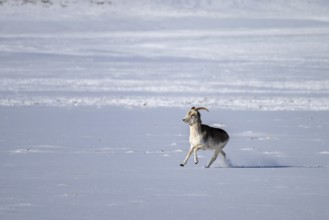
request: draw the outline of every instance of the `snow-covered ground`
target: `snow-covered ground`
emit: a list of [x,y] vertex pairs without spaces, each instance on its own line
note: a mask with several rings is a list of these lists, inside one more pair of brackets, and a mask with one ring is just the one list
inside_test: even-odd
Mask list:
[[[1,92],[0,105],[9,106],[27,106],[36,105],[59,106],[113,106],[138,107],[145,105],[152,107],[166,106],[177,107],[185,107],[191,104],[206,105],[211,108],[235,110],[329,110],[329,79],[326,74],[329,67],[329,24],[322,11],[329,12],[328,3],[318,3],[319,12],[310,15],[302,10],[291,9],[291,18],[284,12],[285,7],[270,2],[267,10],[257,15],[258,9],[264,10],[267,4],[252,3],[256,9],[247,9],[247,3],[239,3],[245,13],[235,11],[234,6],[231,13],[219,11],[217,17],[213,10],[208,14],[204,11],[205,5],[193,16],[196,6],[189,10],[187,2],[185,8],[174,1],[161,4],[156,1],[145,1],[145,11],[139,4],[129,7],[122,2],[105,7],[85,7],[72,5],[68,8],[28,6],[3,6],[0,21],[1,74],[0,85]],[[157,2],[160,16],[150,12]],[[210,1],[209,6],[219,7],[217,1]],[[280,9],[282,11],[277,18],[272,14]],[[127,12],[134,10],[130,15],[124,10],[124,6],[128,7]],[[133,14],[135,8],[140,9],[138,14]],[[165,6],[177,7],[169,11]],[[304,7],[314,9],[305,2]],[[123,15],[118,13],[123,10]]]
[[[261,1],[245,0],[216,1],[188,0],[93,1],[57,0],[23,4],[20,0],[0,3],[0,174],[0,218],[12,220],[21,219],[171,219],[328,219],[329,186],[329,74],[329,3],[324,0]],[[219,158],[210,170],[201,168],[211,158],[211,152],[200,152],[200,164],[196,165],[191,161],[183,168],[179,167],[188,150],[188,126],[182,123],[182,118],[191,106],[207,106],[211,112],[201,112],[204,123],[224,128],[232,137],[225,150],[233,166],[225,169]]]

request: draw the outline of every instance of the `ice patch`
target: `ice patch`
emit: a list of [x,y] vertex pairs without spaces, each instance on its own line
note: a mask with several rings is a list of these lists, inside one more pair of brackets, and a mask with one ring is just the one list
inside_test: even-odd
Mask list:
[[132,150],[128,150],[130,151],[125,151],[126,154],[131,154],[136,153]]
[[258,140],[263,141],[277,139],[273,137],[272,136],[262,132],[246,131],[244,132],[240,132],[242,133],[237,134],[237,136],[245,137],[250,140]]
[[47,145],[33,145],[29,146],[10,151],[11,154],[20,154],[37,153],[59,153],[58,149],[61,149],[62,147],[63,146]]
[[66,193],[57,195],[54,197],[68,198],[76,197],[81,196],[79,193],[71,192],[73,193]]
[[247,148],[240,148],[241,151],[254,151],[255,149],[254,148],[250,148],[246,147]]
[[16,212],[23,211],[21,210],[26,209],[31,208],[37,206],[31,203],[25,202],[20,202],[22,203],[8,204],[7,204],[0,206],[0,214],[2,214],[6,212],[10,212],[11,214]]
[[261,154],[268,155],[273,155],[279,157],[285,157],[286,156],[283,152],[275,151],[264,151],[266,152],[262,152]]
[[329,155],[329,151],[323,151],[319,152],[319,154],[325,155]]

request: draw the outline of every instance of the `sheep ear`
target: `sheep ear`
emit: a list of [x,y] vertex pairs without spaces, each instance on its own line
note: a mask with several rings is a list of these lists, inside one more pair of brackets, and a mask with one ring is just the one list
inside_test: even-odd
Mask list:
[[192,106],[191,110],[195,110],[197,108],[193,107]]

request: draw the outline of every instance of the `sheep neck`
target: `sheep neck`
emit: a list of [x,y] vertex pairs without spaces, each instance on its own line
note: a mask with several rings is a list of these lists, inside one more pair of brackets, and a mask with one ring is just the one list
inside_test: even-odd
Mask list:
[[194,136],[195,137],[201,134],[202,133],[201,130],[201,121],[195,123],[191,125],[190,126],[190,136]]

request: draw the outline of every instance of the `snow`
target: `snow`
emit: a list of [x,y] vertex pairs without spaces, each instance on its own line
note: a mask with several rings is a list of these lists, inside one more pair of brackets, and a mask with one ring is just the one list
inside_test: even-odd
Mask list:
[[[220,219],[328,219],[329,185],[328,115],[329,105],[329,4],[326,0],[258,1],[144,0],[99,1],[51,0],[52,4],[42,2],[23,4],[19,1],[1,1],[0,8],[0,174],[0,218],[12,220],[25,219]],[[196,166],[191,159],[184,168],[179,166],[189,149],[187,125],[181,119],[192,106],[207,106],[211,112],[202,112],[203,123],[226,129],[231,138],[225,150],[232,166],[228,167],[219,158],[209,170],[202,167],[210,160],[212,152],[204,151],[199,153],[200,163]]]
[[[325,2],[319,1],[311,8],[308,2],[304,2],[304,10],[293,9],[294,14],[288,17],[277,12],[278,8],[287,10],[288,6],[273,2],[253,5],[260,8],[267,6],[271,13],[264,15],[262,10],[246,9],[247,2],[239,3],[245,13],[241,14],[226,12],[225,17],[221,12],[228,4],[221,6],[215,1],[210,1],[208,6],[204,5],[197,10],[185,9],[192,5],[197,5],[195,1],[175,3],[177,1],[165,1],[161,4],[157,1],[144,1],[145,11],[139,3],[129,5],[118,1],[109,6],[84,8],[84,4],[72,4],[67,7],[42,7],[37,5],[13,6],[8,3],[0,8],[7,13],[1,14],[1,64],[2,70],[0,84],[2,94],[0,104],[4,106],[28,106],[35,105],[58,106],[92,106],[157,107],[161,106],[184,107],[193,100],[193,105],[206,105],[212,108],[232,110],[307,110],[325,111],[329,109],[329,81],[325,74],[329,67],[328,57],[329,45],[327,44],[329,31],[327,17],[322,12],[329,8]],[[206,13],[205,8],[216,5],[218,14]],[[318,7],[319,13],[310,15],[305,12],[306,8],[313,9]],[[149,12],[147,8],[154,8],[158,5],[159,16]],[[139,13],[127,13],[139,9]],[[274,12],[280,14],[273,18]],[[81,14],[74,13],[78,9]],[[82,14],[91,11],[95,13]],[[197,85],[198,91],[194,92]]]

